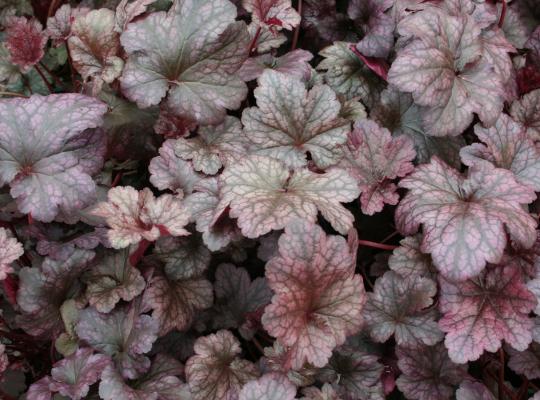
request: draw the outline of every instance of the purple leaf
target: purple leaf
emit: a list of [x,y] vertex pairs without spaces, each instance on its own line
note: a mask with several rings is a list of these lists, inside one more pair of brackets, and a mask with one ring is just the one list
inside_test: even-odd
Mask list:
[[529,137],[536,142],[540,141],[540,89],[537,89],[526,94],[520,99],[512,103],[511,108],[511,112],[512,118],[524,126]]
[[533,342],[526,351],[517,351],[510,347],[507,348],[507,352],[509,356],[508,366],[516,373],[525,375],[530,380],[540,378],[540,344]]
[[267,26],[279,30],[282,28],[289,30],[291,30],[299,24],[301,17],[291,5],[291,0],[242,0],[242,5],[247,11],[251,13],[252,21],[259,26]]
[[280,57],[276,57],[269,53],[247,59],[238,72],[238,75],[246,82],[256,79],[266,70],[269,69],[295,77],[302,80],[309,80],[311,73],[311,67],[308,62],[314,57],[311,53],[305,50],[297,49],[287,53]]
[[482,383],[478,382],[472,382],[467,380],[462,383],[461,384],[456,392],[456,400],[495,400],[495,398],[489,390]]
[[394,21],[390,14],[384,12],[392,6],[393,0],[352,0],[349,5],[347,12],[350,18],[353,19],[355,26],[361,30],[364,34],[361,40],[356,45],[357,50],[366,56],[382,58],[386,58],[392,48],[394,41]]

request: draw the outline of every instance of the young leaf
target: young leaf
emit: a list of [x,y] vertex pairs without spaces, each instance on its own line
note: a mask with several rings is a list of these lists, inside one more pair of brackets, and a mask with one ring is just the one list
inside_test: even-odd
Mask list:
[[403,392],[407,399],[416,400],[428,400],[435,399],[448,400],[452,398],[455,388],[467,375],[464,367],[455,364],[451,361],[446,352],[443,345],[439,345],[417,349],[406,349],[399,346],[396,351],[398,359],[398,366],[402,373],[397,380],[398,389]]
[[431,278],[435,276],[436,272],[429,254],[425,254],[421,252],[421,247],[422,235],[418,234],[417,235],[406,237],[400,241],[400,247],[394,250],[392,255],[388,258],[388,264],[389,268],[404,277],[411,276],[422,276]]
[[533,342],[527,350],[523,351],[517,351],[510,347],[506,350],[509,356],[508,366],[517,373],[525,375],[530,380],[540,378],[540,344]]
[[501,169],[496,169],[486,163],[470,168],[468,177],[465,178],[434,156],[431,163],[419,166],[412,174],[400,181],[399,185],[410,190],[400,203],[396,211],[396,222],[404,234],[411,234],[417,231],[420,224],[425,228],[421,249],[424,253],[430,253],[437,269],[448,279],[463,280],[476,276],[485,266],[486,262],[497,263],[501,260],[506,243],[505,226],[513,240],[525,248],[531,248],[536,239],[536,222],[521,206],[532,202],[536,197],[532,189],[517,182],[511,172]]
[[276,57],[269,53],[261,55],[257,57],[253,57],[246,60],[238,72],[238,75],[246,82],[256,79],[267,69],[269,69],[292,76],[298,79],[304,80],[308,80],[311,75],[312,70],[309,61],[314,57],[311,53],[305,50],[297,49],[287,53],[280,57]]
[[17,17],[13,16],[7,19],[6,30],[6,46],[9,52],[11,62],[19,67],[23,72],[27,72],[43,58],[44,54],[44,48],[47,41],[47,36],[38,20],[34,18],[30,19],[23,17]]
[[164,12],[155,12],[140,21],[130,23],[121,36],[121,43],[129,56],[120,82],[124,94],[141,107],[146,107],[159,104],[167,94],[166,105],[178,115],[205,124],[213,124],[221,122],[225,116],[226,109],[237,109],[247,93],[246,85],[234,75],[247,56],[249,36],[244,22],[235,22],[236,8],[227,0],[214,0],[202,2],[195,0],[179,0],[168,14]]
[[306,361],[317,367],[323,367],[328,361],[334,348],[344,343],[347,336],[354,333],[360,329],[362,312],[366,299],[361,276],[354,274],[354,259],[344,238],[337,236],[327,236],[321,228],[311,223],[296,221],[285,228],[285,233],[279,238],[279,255],[268,262],[266,268],[266,276],[270,287],[275,294],[270,305],[266,307],[262,320],[263,325],[268,332],[286,346],[291,347],[290,366],[294,369],[300,369]]
[[464,363],[478,359],[484,351],[496,352],[500,347],[503,339],[514,348],[519,351],[524,351],[532,341],[532,333],[533,322],[528,315],[536,306],[536,299],[523,283],[521,272],[516,266],[511,264],[506,266],[493,266],[486,270],[477,277],[463,282],[452,282],[441,277],[440,311],[445,315],[439,322],[439,326],[446,334],[445,342],[450,358],[457,363]]
[[295,400],[296,388],[284,375],[275,373],[269,373],[264,375],[259,379],[248,382],[241,390],[239,396],[239,400]]
[[242,387],[246,383],[258,377],[258,369],[254,364],[238,357],[241,351],[240,344],[230,331],[221,330],[213,334],[199,338],[195,343],[195,354],[186,362],[186,377],[194,400],[227,400],[237,398]]
[[182,198],[192,193],[196,185],[204,176],[195,172],[192,163],[183,160],[175,154],[175,148],[178,142],[174,140],[166,140],[159,150],[159,156],[154,157],[151,161],[148,168],[150,175],[150,182],[157,188],[161,190],[172,190],[178,198]]
[[520,99],[512,103],[511,108],[511,114],[514,120],[522,124],[526,129],[527,134],[533,141],[540,141],[540,89],[536,89],[526,94]]
[[104,368],[109,365],[110,359],[106,356],[99,354],[93,354],[92,349],[86,348],[81,348],[70,356],[56,363],[51,370],[51,379],[49,385],[50,390],[54,392],[58,392],[62,395],[74,400],[79,400],[85,398],[88,393],[90,386],[100,379],[102,373]]
[[393,334],[399,347],[416,348],[425,345],[433,345],[441,340],[443,336],[435,321],[437,315],[434,309],[426,309],[433,304],[433,298],[437,291],[436,283],[429,279],[416,276],[403,277],[392,271],[388,271],[381,277],[376,280],[373,293],[368,293],[368,301],[364,310],[364,316],[367,330],[376,342],[386,342]]
[[175,280],[169,278],[161,275],[154,275],[144,293],[143,301],[147,306],[153,310],[152,317],[159,322],[160,328],[160,336],[164,335],[174,329],[181,331],[187,330],[190,326],[197,312],[204,310],[212,306],[213,302],[213,297],[212,284],[207,280],[200,276]]
[[101,314],[91,307],[80,311],[80,318],[76,327],[77,336],[90,346],[100,352],[112,357],[125,378],[135,379],[142,373],[146,372],[150,365],[150,360],[143,355],[151,350],[152,345],[157,338],[159,323],[148,315],[139,315],[135,306],[128,308],[118,308],[107,314]]
[[184,160],[192,160],[194,169],[208,175],[214,175],[224,166],[242,157],[246,154],[249,142],[243,134],[241,122],[236,118],[231,116],[227,116],[222,124],[215,126],[208,126],[200,128],[196,137],[188,139],[180,138],[174,143],[174,151],[177,156]]
[[8,274],[14,272],[14,271],[10,264],[15,261],[24,254],[24,250],[22,244],[18,242],[18,240],[12,237],[6,229],[0,227],[0,281],[5,280]]
[[361,195],[360,200],[363,214],[372,215],[382,210],[385,203],[395,205],[399,200],[396,185],[391,180],[404,176],[414,170],[412,162],[416,156],[412,142],[407,136],[400,136],[393,139],[388,130],[380,127],[377,123],[367,119],[356,121],[353,132],[349,136],[347,146],[344,150],[344,156],[338,165],[345,169],[357,180]]
[[115,15],[113,11],[105,8],[97,10],[93,10],[82,16],[77,17],[74,21],[71,28],[71,35],[68,40],[68,45],[73,65],[81,75],[85,81],[92,79],[92,93],[100,93],[103,83],[111,83],[120,76],[124,63],[118,55],[120,48],[119,34],[114,31],[115,23]]
[[386,58],[392,48],[394,41],[394,21],[391,15],[384,12],[392,6],[393,0],[352,0],[349,4],[347,12],[348,16],[353,20],[355,27],[360,29],[363,35],[362,39],[356,45],[357,50],[361,53],[366,56],[382,58]]
[[540,149],[526,133],[525,128],[520,124],[514,121],[507,114],[501,114],[495,124],[490,128],[484,128],[478,124],[475,127],[475,132],[478,137],[485,145],[476,143],[463,148],[460,153],[464,164],[471,166],[487,161],[496,167],[507,169],[514,173],[516,180],[524,185],[530,186],[534,191],[540,191]]
[[245,136],[253,143],[253,150],[262,155],[266,155],[279,159],[292,169],[307,165],[306,153],[309,152],[317,168],[324,169],[336,163],[341,156],[338,146],[346,142],[347,134],[350,130],[350,123],[346,120],[339,117],[341,105],[332,89],[325,85],[316,85],[309,92],[303,82],[296,78],[271,70],[266,70],[258,80],[259,87],[254,91],[257,102],[257,107],[245,109],[242,115]]
[[114,30],[120,33],[125,30],[129,22],[138,16],[146,12],[148,6],[157,1],[155,0],[135,0],[129,3],[127,2],[130,0],[121,0],[118,4],[116,8],[115,17],[115,26]]
[[162,235],[183,236],[190,234],[184,228],[189,220],[189,215],[182,203],[173,196],[168,194],[155,198],[152,192],[148,188],[138,191],[131,187],[114,187],[108,191],[108,201],[99,203],[93,210],[92,214],[106,219],[107,223],[111,229],[107,233],[112,246],[117,249],[125,248],[131,244],[136,244],[142,240],[154,241]]
[[359,193],[355,180],[342,169],[332,169],[322,174],[317,174],[305,168],[296,170],[291,173],[285,164],[275,159],[259,156],[251,156],[225,169],[220,178],[222,203],[230,206],[230,216],[238,219],[238,225],[246,237],[255,238],[272,230],[282,229],[295,218],[301,218],[314,223],[319,210],[338,232],[345,234],[352,227],[353,215],[339,203],[353,201]]
[[34,219],[45,222],[51,222],[60,212],[67,215],[90,204],[95,196],[95,184],[90,175],[101,169],[105,148],[101,130],[87,130],[100,126],[107,107],[98,100],[78,94],[57,94],[44,97],[35,95],[27,99],[0,100],[0,185],[10,184],[11,189],[10,193],[17,201],[19,211],[31,214]]
[[90,304],[96,308],[99,312],[106,313],[110,312],[118,302],[121,299],[129,302],[137,296],[144,290],[146,283],[140,272],[129,263],[129,251],[127,249],[115,252],[107,252],[97,263],[85,278],[87,285],[86,295]]
[[58,8],[54,16],[49,17],[47,20],[47,33],[50,39],[52,39],[54,45],[58,46],[67,41],[71,33],[72,24],[77,14],[82,15],[90,10],[78,8],[72,9],[71,4],[65,4]]
[[20,282],[17,294],[17,303],[24,312],[19,318],[18,322],[30,335],[51,337],[60,332],[63,325],[60,309],[62,305],[67,299],[74,298],[81,293],[79,278],[95,255],[92,251],[76,249],[70,249],[61,260],[45,258],[40,267],[25,267],[20,270],[19,275]]
[[251,13],[252,21],[259,26],[266,26],[278,30],[283,29],[291,30],[300,23],[301,17],[291,5],[291,0],[243,0],[242,5],[247,11]]

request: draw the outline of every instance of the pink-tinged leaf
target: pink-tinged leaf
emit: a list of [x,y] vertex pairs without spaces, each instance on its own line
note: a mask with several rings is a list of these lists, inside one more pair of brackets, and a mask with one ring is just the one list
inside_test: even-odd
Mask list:
[[230,400],[237,399],[242,386],[246,383],[257,378],[258,370],[254,364],[238,357],[241,352],[240,344],[231,332],[226,330],[221,330],[213,334],[198,338],[194,345],[195,354],[186,362],[186,377],[194,400]]
[[495,352],[500,348],[503,339],[517,351],[524,351],[532,341],[532,332],[533,322],[528,315],[536,306],[536,298],[527,288],[522,281],[521,271],[514,265],[504,266],[491,266],[477,277],[463,282],[452,282],[441,277],[440,282],[441,291],[440,298],[440,309],[444,316],[439,322],[439,326],[446,334],[445,342],[450,358],[457,363],[465,363],[469,361],[477,360],[484,351]]
[[333,45],[325,48],[318,53],[325,58],[317,67],[317,71],[324,71],[323,76],[325,81],[333,90],[349,99],[358,98],[366,105],[370,107],[376,103],[381,89],[381,81],[350,48],[351,43],[341,42],[335,42]]
[[513,120],[507,114],[501,114],[493,127],[489,128],[485,128],[478,124],[474,127],[477,137],[486,145],[475,143],[463,148],[460,153],[464,164],[471,166],[487,161],[496,167],[507,169],[514,173],[516,180],[524,185],[530,186],[534,191],[540,191],[540,147],[537,147],[531,138],[529,138],[524,127]]
[[436,283],[429,279],[412,275],[404,277],[392,271],[388,271],[381,277],[376,280],[373,292],[368,294],[368,299],[364,311],[364,317],[367,330],[375,342],[385,342],[394,334],[396,342],[399,346],[410,348],[416,348],[426,345],[430,346],[440,341],[444,337],[435,320],[437,314],[435,308],[428,309],[433,303],[433,298],[437,291]]
[[69,4],[65,4],[58,8],[54,16],[47,18],[47,35],[52,39],[54,46],[59,46],[67,40],[71,34],[71,31],[73,22],[77,17],[82,16],[89,12],[90,10],[84,7],[72,8]]
[[412,174],[402,179],[399,186],[409,189],[409,193],[401,201],[396,211],[396,219],[399,229],[406,234],[414,234],[422,223],[424,234],[421,251],[431,254],[434,264],[443,275],[452,280],[463,280],[476,276],[484,269],[486,262],[496,263],[500,261],[507,242],[505,226],[511,238],[525,248],[532,247],[536,239],[536,222],[521,206],[532,202],[536,197],[532,189],[517,182],[511,172],[493,167],[485,162],[469,169],[468,178],[464,177],[434,156],[431,163],[418,166]]
[[249,313],[254,313],[264,308],[270,301],[272,293],[268,286],[265,278],[257,278],[252,282],[248,272],[243,268],[238,268],[231,264],[220,264],[215,273],[215,281],[214,288],[216,296],[215,317],[213,318],[215,326],[221,328],[239,328],[246,320]]
[[485,385],[479,382],[474,382],[467,380],[461,383],[456,393],[456,400],[495,400],[495,398]]
[[525,47],[530,50],[528,57],[529,57],[533,64],[538,65],[540,64],[540,26],[535,29],[535,30],[531,36],[530,36],[525,44]]
[[54,392],[58,392],[62,395],[74,400],[79,400],[85,398],[88,393],[90,386],[99,380],[105,367],[109,365],[110,360],[107,356],[99,354],[93,354],[92,349],[86,348],[81,348],[70,356],[56,363],[51,370],[51,380],[49,386],[50,390]]
[[[524,48],[525,43],[537,21],[535,22],[533,7],[536,9],[532,2],[526,0],[524,1],[514,1],[507,4],[506,10],[501,28],[504,33],[504,36],[517,48]],[[502,12],[502,4],[497,2],[497,15],[500,16]],[[525,5],[528,1],[529,5]]]
[[536,142],[540,141],[540,89],[537,89],[526,94],[520,99],[512,103],[511,108],[511,114],[514,120],[520,123],[524,126],[529,137]]
[[261,369],[275,372],[286,375],[291,382],[298,387],[302,387],[314,384],[316,380],[316,376],[319,370],[319,369],[307,364],[297,370],[290,370],[290,355],[291,351],[276,340],[271,347],[264,347],[264,358],[261,359],[262,367]]
[[334,168],[323,174],[317,174],[305,168],[290,172],[285,164],[276,159],[260,156],[251,156],[229,167],[220,175],[222,203],[230,206],[230,216],[238,219],[238,225],[246,237],[255,238],[273,230],[282,229],[295,218],[301,218],[311,222],[315,222],[318,210],[331,223],[332,227],[345,235],[352,226],[353,215],[339,203],[349,202],[358,197],[359,191],[355,181],[345,170]]
[[114,31],[115,23],[115,15],[113,11],[105,8],[97,10],[93,10],[86,14],[75,18],[71,28],[71,34],[68,40],[68,45],[70,54],[74,68],[79,72],[85,81],[92,80],[92,92],[95,94],[100,92],[101,88],[104,83],[111,83],[121,75],[124,62],[119,56],[120,45],[119,34]]
[[428,6],[423,10],[413,14],[401,21],[398,27],[400,34],[406,38],[412,38],[409,44],[399,52],[389,71],[388,81],[402,91],[411,92],[416,103],[426,107],[423,114],[424,124],[429,134],[435,136],[456,136],[462,133],[473,120],[473,113],[477,114],[482,122],[489,126],[494,124],[502,109],[505,96],[505,84],[508,78],[498,74],[488,57],[482,57],[482,43],[480,37],[481,30],[462,4],[453,14],[446,12],[443,7]]
[[32,400],[51,400],[53,393],[50,391],[49,386],[51,379],[48,375],[31,384],[26,394],[27,399]]
[[531,380],[540,378],[540,344],[533,342],[526,351],[517,351],[510,347],[506,350],[509,356],[508,366],[516,373],[524,375],[527,379]]
[[349,17],[353,20],[355,27],[360,29],[364,34],[361,40],[356,45],[356,49],[365,56],[371,57],[386,58],[393,46],[394,40],[394,21],[391,15],[384,12],[392,6],[393,0],[352,0],[349,4],[347,12]]
[[163,136],[168,139],[174,139],[185,136],[196,129],[197,124],[192,118],[176,115],[168,106],[164,105],[160,108],[159,116],[154,126],[154,129],[156,133]]
[[281,32],[272,27],[262,26],[256,23],[250,23],[248,26],[248,30],[251,40],[250,44],[252,44],[252,51],[256,49],[259,54],[265,53],[279,47],[288,40],[286,36]]
[[0,185],[10,184],[11,189],[10,193],[17,201],[18,209],[23,213],[31,213],[33,219],[45,222],[51,222],[59,213],[69,215],[91,203],[95,198],[95,184],[90,175],[100,170],[106,148],[102,131],[87,129],[98,127],[101,123],[107,107],[98,100],[78,94],[58,94],[45,97],[35,95],[27,99],[0,100]]
[[128,24],[134,19],[140,15],[146,12],[148,6],[155,2],[157,0],[135,0],[128,3],[129,0],[121,0],[116,8],[115,17],[115,31],[120,33],[125,30]]
[[459,155],[459,149],[465,145],[465,141],[461,136],[457,137],[435,137],[426,134],[422,123],[420,106],[414,104],[411,94],[400,92],[392,86],[382,91],[380,100],[370,112],[370,118],[374,120],[384,127],[391,131],[393,136],[405,135],[409,137],[413,140],[416,152],[416,158],[419,163],[424,163],[429,162],[432,156],[436,155],[447,163],[456,168],[462,164]]
[[130,23],[121,36],[121,43],[128,55],[128,59],[120,80],[123,93],[142,108],[159,104],[168,93],[165,105],[177,115],[206,124],[215,124],[223,121],[227,109],[237,109],[247,93],[246,85],[234,74],[247,57],[249,36],[244,22],[234,22],[237,8],[227,0],[215,0],[204,2],[193,0],[179,0],[168,14],[164,12],[155,12],[140,21]]
[[10,233],[5,229],[0,227],[0,281],[6,279],[8,274],[14,272],[14,271],[10,264],[15,261],[24,254],[24,250],[22,244],[18,242],[16,238],[11,237]]
[[180,362],[169,356],[164,354],[158,354],[155,358],[149,370],[135,381],[126,381],[122,376],[118,369],[111,365],[107,366],[103,372],[101,382],[99,388],[99,395],[101,399],[106,400],[188,400],[191,398],[188,386],[179,378],[183,373],[183,368]]
[[383,80],[386,81],[388,80],[388,74],[389,66],[385,59],[381,58],[372,57],[366,56],[359,51],[355,46],[351,46],[350,48],[357,57],[372,71]]
[[417,235],[407,237],[400,241],[400,246],[394,250],[388,261],[389,268],[404,277],[411,276],[422,276],[432,278],[436,276],[436,271],[429,254],[422,253],[421,246],[422,236],[418,233]]
[[6,349],[4,344],[0,344],[0,374],[4,375],[3,374],[7,369],[9,365],[9,360],[7,355],[5,352]]
[[397,385],[400,391],[405,395],[407,399],[416,400],[447,400],[451,399],[456,387],[467,375],[466,368],[455,364],[450,360],[442,343],[437,345],[429,347],[423,347],[419,349],[406,349],[399,346],[396,351],[398,359],[398,366],[402,373],[397,380]]
[[47,230],[40,234],[36,247],[36,251],[41,255],[49,257],[58,260],[64,257],[65,251],[69,252],[73,248],[92,250],[101,245],[108,248],[110,247],[107,236],[107,229],[99,227],[92,231],[75,237],[71,235],[66,235],[66,237],[55,237],[52,229],[47,231]]
[[96,308],[99,312],[106,313],[110,312],[121,299],[129,302],[137,296],[144,290],[146,283],[140,272],[129,263],[129,251],[126,249],[114,252],[108,252],[99,259],[84,279],[87,285],[86,296],[90,304]]
[[271,304],[266,307],[262,320],[264,328],[273,336],[290,349],[290,366],[294,369],[300,369],[306,361],[317,367],[322,367],[328,362],[334,348],[344,343],[347,336],[355,333],[361,328],[362,312],[366,299],[361,276],[354,274],[354,258],[344,238],[337,236],[327,236],[321,228],[314,224],[297,220],[285,228],[285,233],[279,238],[279,256],[271,259],[266,266],[266,276],[270,287],[275,293]]
[[218,181],[215,177],[199,182],[196,187],[196,191],[185,199],[185,205],[191,215],[191,222],[196,222],[196,230],[202,234],[205,245],[212,251],[217,251],[223,248],[232,242],[240,240],[242,236],[238,227],[227,218],[223,216],[226,212],[227,206],[220,203]]
[[264,375],[259,379],[248,382],[242,389],[239,394],[239,400],[294,400],[296,393],[296,387],[289,381],[287,377],[281,374],[273,373],[269,373]]
[[227,116],[222,124],[214,126],[210,126],[200,127],[197,136],[188,139],[180,138],[174,142],[174,151],[177,156],[184,160],[191,160],[196,171],[200,171],[208,175],[214,175],[224,166],[229,164],[245,156],[248,148],[249,142],[242,131],[242,126],[240,122],[237,118],[231,116]]
[[300,398],[300,400],[343,400],[335,391],[331,385],[326,382],[320,389],[313,386],[302,389],[302,394],[305,396]]
[[19,289],[17,293],[17,303],[23,312],[18,318],[19,325],[31,335],[51,337],[61,332],[63,325],[60,308],[65,301],[80,294],[81,286],[79,279],[80,275],[87,269],[88,265],[95,255],[92,251],[76,249],[70,249],[61,260],[56,260],[46,257],[40,267],[24,267],[19,272]]
[[368,400],[382,398],[382,392],[380,384],[381,375],[384,369],[383,365],[378,362],[378,357],[361,350],[355,347],[344,345],[334,351],[333,355],[328,364],[318,374],[321,381],[334,384],[338,394],[345,399],[353,398],[355,399]]
[[7,19],[6,28],[6,46],[9,52],[11,62],[19,67],[23,72],[27,72],[44,57],[44,48],[47,41],[47,36],[38,20],[12,16]]
[[341,106],[333,90],[328,85],[316,85],[309,92],[302,81],[294,77],[267,69],[258,80],[259,87],[254,91],[258,106],[245,109],[242,115],[245,136],[252,142],[252,150],[261,155],[266,155],[279,159],[292,168],[306,165],[308,151],[317,168],[324,169],[336,163],[341,156],[338,146],[345,143],[350,129],[350,122],[339,117]]
[[347,170],[357,181],[361,194],[360,200],[363,214],[372,215],[383,210],[384,203],[394,205],[398,203],[399,199],[396,185],[390,181],[398,177],[402,177],[415,170],[412,161],[416,156],[413,146],[412,140],[405,136],[393,138],[388,130],[381,127],[376,123],[367,119],[356,121],[353,132],[349,136],[347,146],[344,150],[344,158],[340,161],[339,166]]
[[174,329],[181,331],[187,330],[190,326],[194,318],[197,313],[212,306],[213,302],[213,290],[211,282],[200,276],[196,276],[189,278],[174,280],[156,273],[150,281],[143,295],[143,301],[145,305],[153,310],[152,317],[160,323],[160,336],[164,335]]
[[191,236],[178,238],[170,237],[164,237],[159,239],[156,243],[154,248],[153,255],[162,263],[164,263],[164,269],[166,276],[173,280],[186,279],[201,276],[209,266],[211,258],[211,253],[202,241],[199,235],[189,235]]
[[135,306],[128,308],[117,308],[108,314],[101,314],[91,307],[80,311],[79,320],[75,328],[78,336],[82,341],[101,353],[112,357],[125,378],[134,379],[147,370],[150,365],[150,360],[143,355],[151,350],[152,345],[157,338],[159,327],[158,321],[145,314],[139,315]]
[[283,29],[291,30],[300,23],[301,17],[291,5],[291,0],[243,0],[242,5],[247,11],[251,13],[252,21],[259,26],[265,26],[277,30]]
[[172,195],[166,194],[156,198],[148,188],[138,191],[131,187],[116,187],[109,190],[108,195],[108,201],[99,203],[92,212],[93,215],[104,218],[111,229],[108,232],[108,237],[113,248],[120,249],[144,240],[151,242],[155,240],[165,233],[172,236],[185,236],[190,234],[184,228],[189,220],[189,215],[183,204]]
[[247,59],[237,73],[246,82],[256,79],[267,69],[274,70],[278,72],[293,76],[298,79],[309,80],[311,73],[311,67],[308,62],[314,57],[309,51],[297,49],[287,53],[280,57],[276,57],[269,53],[261,55]]
[[150,163],[148,169],[150,173],[150,182],[157,188],[161,190],[170,190],[174,192],[177,198],[182,198],[192,193],[196,185],[204,176],[195,172],[192,163],[185,161],[175,154],[175,148],[178,142],[170,139],[165,141],[159,150],[159,156],[153,158]]
[[514,84],[514,82],[509,82],[509,80],[515,78],[512,61],[509,54],[518,52],[505,35],[500,29],[494,28],[492,29],[482,31],[481,38],[483,46],[483,55],[494,68],[494,72],[500,76],[501,78],[508,86]]

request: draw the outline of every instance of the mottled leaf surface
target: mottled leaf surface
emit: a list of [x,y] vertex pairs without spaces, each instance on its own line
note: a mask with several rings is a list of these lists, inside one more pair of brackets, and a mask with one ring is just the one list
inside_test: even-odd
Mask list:
[[239,400],[295,400],[296,387],[290,382],[286,376],[275,373],[269,373],[256,380],[248,382],[241,390],[239,396]]
[[5,228],[0,228],[0,281],[5,279],[9,273],[14,272],[14,271],[10,264],[15,261],[24,254],[24,250],[22,244],[18,242],[16,238],[11,237],[11,236]]

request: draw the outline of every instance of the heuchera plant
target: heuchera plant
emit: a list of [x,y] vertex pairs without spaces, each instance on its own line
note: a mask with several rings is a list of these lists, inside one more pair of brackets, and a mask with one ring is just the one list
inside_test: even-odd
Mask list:
[[538,225],[540,181],[540,2],[529,0],[0,0],[0,399],[5,400],[497,400],[540,400],[540,231]]

